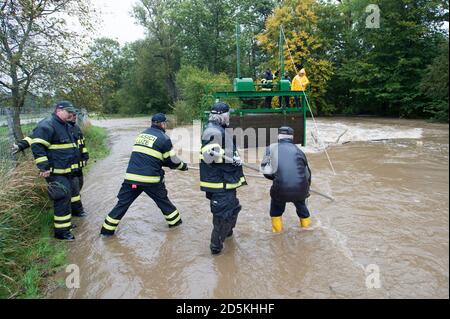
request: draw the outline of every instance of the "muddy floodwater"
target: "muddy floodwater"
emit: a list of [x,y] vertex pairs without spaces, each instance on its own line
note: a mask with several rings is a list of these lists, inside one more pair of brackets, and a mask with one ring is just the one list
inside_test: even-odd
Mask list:
[[[308,203],[314,224],[311,230],[300,230],[293,205],[289,205],[284,217],[285,231],[281,234],[272,234],[269,213],[269,195],[270,181],[248,176],[249,185],[238,190],[238,196],[243,207],[233,238],[226,240],[223,253],[217,257],[210,256],[209,245],[212,222],[209,203],[199,188],[199,176],[196,170],[184,172],[166,170],[166,183],[170,197],[182,215],[184,223],[177,229],[169,230],[164,218],[154,203],[143,194],[133,205],[123,219],[114,238],[103,239],[98,235],[105,216],[115,205],[135,136],[150,124],[146,119],[130,119],[93,121],[97,125],[108,128],[112,150],[109,157],[96,163],[86,177],[82,197],[89,217],[74,220],[78,227],[74,230],[77,240],[69,245],[69,261],[80,268],[80,289],[61,287],[51,292],[49,298],[449,298],[449,125],[430,124],[426,122],[369,118],[332,118],[317,120],[318,134],[312,122],[308,122],[308,144],[306,150],[313,176],[313,189],[334,197],[335,203],[313,194]],[[182,158],[187,161],[196,158],[198,153],[198,133],[194,126],[169,131]],[[336,174],[332,172],[327,158],[322,149],[326,146]],[[178,138],[189,134],[194,137],[192,143]],[[250,160],[257,155],[247,154],[246,159]]]

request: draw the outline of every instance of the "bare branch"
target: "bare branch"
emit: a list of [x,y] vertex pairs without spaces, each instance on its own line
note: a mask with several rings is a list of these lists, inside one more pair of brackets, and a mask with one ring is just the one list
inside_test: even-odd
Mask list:
[[4,86],[5,87],[10,90],[12,89],[12,87],[6,83],[0,80],[0,85]]

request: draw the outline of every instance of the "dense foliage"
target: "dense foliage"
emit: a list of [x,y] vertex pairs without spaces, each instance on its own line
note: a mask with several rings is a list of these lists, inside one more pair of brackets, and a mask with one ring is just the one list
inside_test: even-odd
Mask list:
[[133,11],[136,21],[147,29],[146,39],[122,46],[112,39],[96,39],[80,62],[67,65],[50,92],[52,98],[68,98],[90,110],[105,113],[146,114],[157,111],[174,112],[185,118],[194,117],[204,108],[203,104],[211,93],[211,83],[231,83],[236,74],[236,25],[240,28],[241,75],[259,80],[267,67],[279,70],[278,47],[280,25],[286,37],[284,49],[285,64],[291,78],[295,77],[295,70],[305,68],[311,81],[310,93],[314,111],[321,115],[344,114],[365,114],[386,116],[431,118],[448,122],[448,0],[343,0],[339,1],[317,0],[254,1],[244,0],[138,0]]

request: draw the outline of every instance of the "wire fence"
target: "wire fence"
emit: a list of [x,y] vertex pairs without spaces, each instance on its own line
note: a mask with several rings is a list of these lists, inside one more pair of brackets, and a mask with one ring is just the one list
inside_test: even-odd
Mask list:
[[[17,165],[17,160],[21,160],[21,156],[13,155],[13,142],[9,134],[7,109],[0,106],[0,175],[7,173]],[[40,107],[36,107],[32,108],[24,108],[20,110],[21,125],[24,135],[27,136],[34,128],[37,122],[48,116],[53,110],[52,108]]]

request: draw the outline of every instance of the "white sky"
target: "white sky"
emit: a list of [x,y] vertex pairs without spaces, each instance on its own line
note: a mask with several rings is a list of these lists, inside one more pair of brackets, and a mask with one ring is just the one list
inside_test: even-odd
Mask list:
[[130,15],[133,5],[140,0],[91,0],[91,3],[95,6],[100,18],[100,26],[98,32],[94,37],[106,37],[116,39],[122,44],[145,38],[145,33],[144,28],[135,24],[135,19]]

